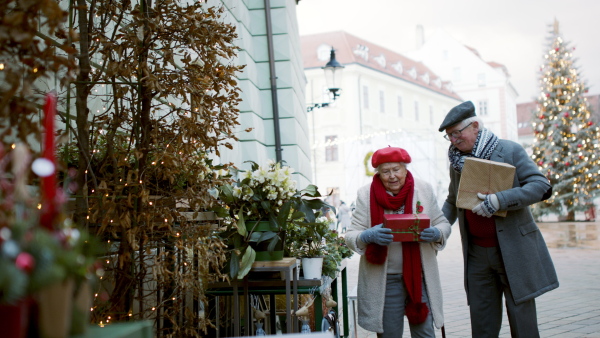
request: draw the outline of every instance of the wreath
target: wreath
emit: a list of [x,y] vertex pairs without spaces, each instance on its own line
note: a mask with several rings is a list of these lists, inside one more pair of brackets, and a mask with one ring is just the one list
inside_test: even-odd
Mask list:
[[374,153],[373,151],[369,151],[365,156],[364,160],[364,164],[365,172],[366,176],[370,177],[374,176],[375,172],[370,170],[369,166],[369,162],[371,158]]

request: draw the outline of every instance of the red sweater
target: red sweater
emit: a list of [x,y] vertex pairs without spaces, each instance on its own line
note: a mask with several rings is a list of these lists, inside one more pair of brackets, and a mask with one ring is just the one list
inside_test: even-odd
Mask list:
[[468,226],[469,237],[473,244],[483,247],[493,247],[498,246],[498,241],[495,224],[495,221],[493,217],[489,218],[477,215],[470,210],[465,210],[465,215]]

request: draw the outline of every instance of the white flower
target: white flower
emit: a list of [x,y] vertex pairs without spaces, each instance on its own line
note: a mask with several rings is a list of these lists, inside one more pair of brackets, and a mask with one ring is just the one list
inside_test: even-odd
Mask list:
[[252,175],[253,179],[254,179],[260,183],[264,183],[268,173],[267,172],[263,167],[259,167],[259,169],[258,169],[252,173]]
[[233,196],[237,198],[239,198],[241,196],[242,192],[242,188],[238,187],[240,186],[237,186],[233,187]]
[[246,187],[246,186],[242,188],[243,197],[241,198],[244,200],[250,200],[253,195],[254,195],[254,191],[249,187]]
[[224,169],[219,169],[221,170],[218,170],[217,176],[219,177],[224,176],[228,174],[228,170]]

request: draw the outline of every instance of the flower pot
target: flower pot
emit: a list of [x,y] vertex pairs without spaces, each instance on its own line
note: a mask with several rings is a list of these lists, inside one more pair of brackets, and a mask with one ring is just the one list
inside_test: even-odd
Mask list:
[[42,337],[49,338],[59,338],[68,337],[71,320],[71,314],[73,299],[73,294],[74,282],[71,278],[63,282],[53,284],[39,291],[39,325]]
[[91,282],[88,280],[84,280],[80,285],[74,296],[71,319],[70,335],[84,335],[86,332],[89,325],[89,319],[90,311],[93,301],[93,295]]
[[305,280],[306,279],[320,279],[322,270],[323,261],[323,257],[314,257],[312,258],[302,258],[302,267]]
[[[272,251],[269,251],[268,248],[270,240],[259,242],[261,243],[250,242],[250,246],[255,250],[256,254],[255,261],[273,261],[282,260],[284,255],[285,231],[276,231],[280,239],[279,240]],[[252,231],[255,233],[260,233],[264,232],[273,231],[269,222],[270,221],[248,221],[245,223],[247,231]]]
[[0,328],[2,332],[2,337],[11,338],[23,338],[27,336],[28,321],[30,305],[30,299],[22,299],[13,304],[0,304]]

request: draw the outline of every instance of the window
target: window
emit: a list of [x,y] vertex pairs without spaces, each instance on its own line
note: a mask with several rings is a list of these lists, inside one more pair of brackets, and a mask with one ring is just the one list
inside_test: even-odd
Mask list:
[[325,153],[326,158],[326,162],[333,162],[338,161],[338,145],[336,144],[328,144],[331,142],[335,142],[337,139],[337,135],[331,135],[325,137],[326,146]]
[[460,67],[455,67],[453,70],[453,82],[460,82],[461,80],[461,71]]
[[383,113],[385,112],[385,94],[383,90],[382,89],[379,93],[379,104],[380,112]]
[[368,88],[367,86],[363,86],[363,108],[368,109],[369,107],[369,93]]
[[401,96],[397,96],[397,104],[398,108],[397,113],[398,111],[398,117],[402,118],[403,116],[403,109],[402,98]]
[[430,105],[429,108],[429,112],[430,124],[433,124],[434,122],[434,113],[433,106]]
[[478,76],[478,86],[481,87],[485,87],[486,85],[486,80],[485,73],[479,73]]
[[419,121],[419,105],[418,101],[415,101],[414,104],[415,116],[415,120],[418,121]]
[[488,114],[488,104],[487,100],[482,100],[484,101],[479,101],[479,115],[482,116],[487,116]]

